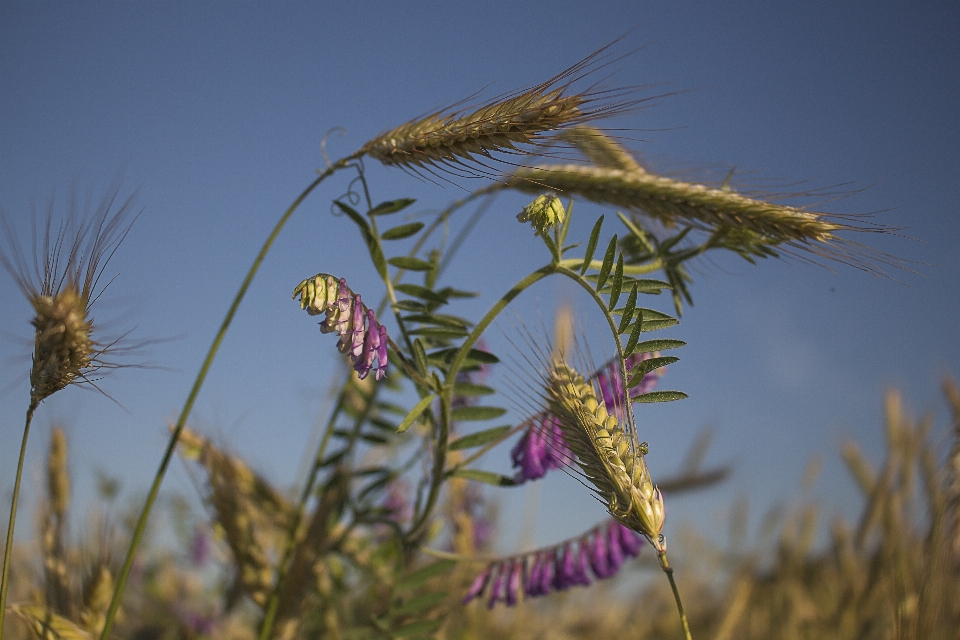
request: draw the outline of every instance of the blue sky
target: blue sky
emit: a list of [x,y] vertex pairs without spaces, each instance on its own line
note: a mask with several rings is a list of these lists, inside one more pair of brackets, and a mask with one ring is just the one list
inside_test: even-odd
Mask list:
[[[638,420],[654,474],[670,474],[699,429],[711,425],[717,438],[708,460],[736,466],[724,488],[670,504],[669,528],[684,520],[715,527],[736,495],[749,495],[755,510],[793,496],[807,458],[822,451],[826,464],[817,493],[833,510],[848,510],[857,496],[836,458],[837,444],[852,437],[875,459],[882,452],[881,397],[886,387],[901,387],[911,411],[944,413],[937,388],[943,374],[960,375],[960,273],[955,248],[960,236],[960,118],[960,9],[956,3],[599,2],[357,3],[4,2],[0,8],[0,205],[25,238],[33,202],[42,211],[54,191],[62,204],[72,184],[98,198],[119,175],[127,193],[137,188],[144,211],[110,267],[119,274],[97,313],[137,327],[136,336],[176,338],[152,349],[146,360],[170,370],[122,370],[103,383],[122,408],[98,395],[71,388],[43,404],[29,448],[27,479],[38,480],[50,423],[62,422],[71,438],[77,498],[91,498],[94,468],[118,476],[129,494],[145,488],[163,452],[166,421],[174,418],[245,270],[277,218],[323,164],[319,139],[333,126],[347,131],[327,144],[331,156],[347,155],[381,130],[485,88],[489,96],[545,80],[637,25],[619,51],[644,48],[617,65],[617,85],[654,85],[642,95],[679,92],[614,123],[634,130],[632,148],[655,168],[719,181],[735,165],[740,185],[793,184],[796,191],[842,185],[854,194],[823,206],[836,213],[876,213],[875,221],[904,228],[905,237],[869,236],[869,245],[918,263],[915,273],[893,273],[900,283],[837,265],[833,271],[792,262],[765,262],[755,268],[731,256],[701,263],[695,269],[694,303],[670,335],[688,341],[663,384],[689,393],[690,400],[640,410]],[[289,224],[255,281],[198,402],[192,423],[234,448],[281,485],[292,482],[340,361],[332,344],[288,297],[296,282],[321,270],[344,275],[356,290],[379,295],[374,273],[348,220],[329,215],[330,200],[347,190],[346,178],[324,183]],[[486,297],[462,310],[475,315],[548,256],[512,218],[528,197],[500,198],[453,263],[445,281],[480,290]],[[0,276],[0,389],[0,490],[6,496],[12,484],[28,387],[30,310],[11,280]],[[603,510],[562,475],[543,483],[536,540],[546,544],[590,526]],[[438,208],[463,194],[369,164],[375,201],[412,195],[424,209]],[[518,312],[550,316],[558,298],[574,297],[565,286],[547,282],[522,299]],[[521,490],[500,493],[509,549],[529,497]],[[164,485],[169,491],[194,492],[189,477],[178,463]],[[578,205],[580,231],[584,234],[599,210]],[[488,467],[507,471],[505,449],[488,460]],[[667,299],[650,302],[668,311]]]

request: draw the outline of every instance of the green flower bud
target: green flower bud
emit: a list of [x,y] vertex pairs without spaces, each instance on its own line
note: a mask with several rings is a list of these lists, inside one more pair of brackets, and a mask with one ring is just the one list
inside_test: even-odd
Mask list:
[[566,212],[559,198],[554,196],[540,195],[517,215],[518,222],[531,222],[538,236],[555,225],[562,224],[565,218]]

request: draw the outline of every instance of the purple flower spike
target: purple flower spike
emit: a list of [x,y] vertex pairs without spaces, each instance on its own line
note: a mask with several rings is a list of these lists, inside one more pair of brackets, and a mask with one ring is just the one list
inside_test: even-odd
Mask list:
[[530,480],[539,479],[545,475],[548,452],[547,443],[537,426],[530,426],[519,441],[511,451],[512,467],[519,468],[514,479],[517,484]]
[[586,549],[590,565],[596,578],[604,579],[613,575],[615,571],[611,570],[606,540],[601,530],[595,530],[587,535],[580,543],[581,549]]
[[541,414],[528,421],[528,426],[522,438],[511,451],[512,466],[519,469],[514,479],[517,483],[538,479],[544,476],[548,470],[560,468],[571,463],[572,455],[560,429],[558,420],[550,414]]
[[488,565],[475,579],[462,600],[463,604],[465,605],[482,594],[488,583],[494,565]]
[[511,560],[508,571],[508,576],[506,588],[506,602],[507,606],[514,606],[518,601],[518,595],[522,589],[522,579],[524,571],[524,561]]
[[611,523],[611,529],[617,531],[620,541],[620,546],[626,556],[633,557],[638,556],[642,548],[642,539],[634,532],[618,522]]
[[[355,294],[352,318],[352,330],[350,350],[349,352],[352,358],[356,360],[362,356],[366,332],[364,324],[365,320],[364,307],[362,303],[360,294]],[[369,325],[372,329],[375,325],[375,319],[373,324]]]
[[574,572],[572,584],[577,585],[588,586],[592,583],[587,572],[587,566],[588,562],[586,549],[584,545],[580,545]]
[[554,560],[553,564],[554,568],[552,583],[552,587],[556,590],[566,590],[573,584],[572,579],[574,571],[574,559],[571,545],[568,541],[562,548],[557,547],[554,551]]
[[492,609],[498,601],[502,599],[503,588],[506,581],[507,569],[501,564],[497,564],[496,567],[498,572],[492,587],[488,603],[488,608]]
[[[608,549],[608,566],[612,574],[617,572],[623,564],[625,557],[621,544],[620,533],[616,530],[617,522],[611,522],[606,529],[605,533],[609,544]],[[601,531],[599,535],[603,536],[605,531]]]
[[377,349],[378,366],[375,377],[377,381],[386,376],[386,370],[388,362],[388,342],[389,342],[386,329],[383,325],[378,325],[379,343]]
[[528,597],[535,597],[543,594],[541,591],[541,578],[542,570],[545,564],[542,553],[537,553],[535,556],[527,578],[527,583],[525,588],[525,592]]

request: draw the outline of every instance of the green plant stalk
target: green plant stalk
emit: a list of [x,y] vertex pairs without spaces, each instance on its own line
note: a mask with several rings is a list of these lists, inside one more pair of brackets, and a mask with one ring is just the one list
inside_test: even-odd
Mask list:
[[122,568],[117,580],[113,595],[100,636],[100,640],[108,640],[119,605],[120,599],[133,564],[135,552],[142,538],[146,528],[146,523],[184,426],[219,348],[246,293],[268,252],[282,229],[299,206],[314,189],[325,179],[349,164],[356,157],[348,156],[331,165],[309,184],[285,212],[265,241],[242,283],[204,360],[179,416],[138,521]]
[[522,292],[540,280],[557,271],[556,264],[549,264],[527,275],[496,302],[469,334],[452,362],[443,386],[444,390],[440,397],[444,409],[440,421],[429,493],[423,510],[419,517],[411,526],[406,537],[411,539],[427,521],[438,498],[441,486],[445,478],[446,448],[449,435],[449,408],[452,386],[468,352],[479,339],[485,330],[506,306]]
[[[277,581],[266,611],[259,635],[260,640],[266,640],[272,629],[279,603],[278,597],[283,577],[288,570],[295,544],[296,532],[319,474],[320,466],[337,417],[342,409],[347,380],[342,389],[326,426],[308,478],[302,490],[292,528],[285,545],[283,556],[279,565]],[[408,255],[414,258],[431,234],[458,209],[476,197],[472,195],[455,202],[441,212],[420,236]],[[401,279],[406,270],[400,269],[391,282],[386,283],[388,293],[378,306],[377,315],[381,314],[385,304],[395,301],[394,287]],[[361,178],[369,210],[372,206],[366,182],[361,171]],[[374,220],[371,228],[382,248],[382,244]]]
[[692,640],[692,638],[687,618],[683,608],[681,597],[674,577],[674,571],[667,560],[666,551],[659,551],[658,556],[662,569],[667,576],[670,583],[677,606],[684,634],[686,640]]
[[0,579],[0,638],[2,638],[10,573],[10,569],[15,525],[21,481],[27,443],[33,416],[39,402],[32,399],[26,413],[25,424],[20,451],[13,494],[11,504],[5,545],[2,575]]

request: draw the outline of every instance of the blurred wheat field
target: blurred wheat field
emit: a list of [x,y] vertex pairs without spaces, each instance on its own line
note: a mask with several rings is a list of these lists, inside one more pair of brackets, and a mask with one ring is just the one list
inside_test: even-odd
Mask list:
[[[693,637],[716,639],[953,639],[960,623],[960,386],[948,378],[942,385],[952,420],[948,430],[937,430],[931,418],[916,419],[904,413],[899,393],[891,390],[885,400],[886,457],[873,465],[854,442],[846,442],[839,453],[863,496],[859,512],[823,523],[817,502],[795,505],[782,520],[774,546],[740,551],[720,548],[703,532],[691,532],[682,543],[682,580]],[[272,578],[269,565],[291,511],[288,499],[238,459],[193,432],[187,432],[180,453],[200,466],[207,482],[206,501],[213,536],[188,538],[189,548],[142,548],[135,576],[124,598],[116,634],[132,638],[253,638],[254,612]],[[9,638],[87,639],[101,627],[119,559],[110,552],[126,538],[123,525],[98,514],[83,533],[68,530],[70,481],[65,435],[57,428],[48,447],[45,497],[34,509],[37,531],[33,542],[16,546],[11,597],[14,615],[6,622]],[[509,608],[488,609],[483,603],[463,607],[459,601],[467,579],[461,571],[426,577],[421,584],[442,595],[434,605],[449,607],[449,616],[436,637],[454,639],[507,638],[681,638],[667,585],[654,580],[637,592],[623,592],[616,579]],[[319,528],[304,525],[296,555],[299,571],[282,598],[280,621],[295,615],[299,621],[294,637],[371,638],[358,624],[383,608],[381,580],[389,580],[391,551],[377,546],[377,532],[332,531],[339,541],[319,539]],[[650,566],[653,553],[647,548],[634,569]],[[341,556],[362,569],[350,577]],[[731,505],[737,519],[746,515]]]

